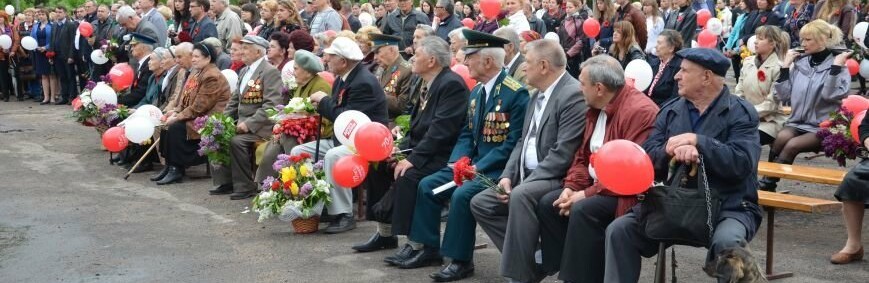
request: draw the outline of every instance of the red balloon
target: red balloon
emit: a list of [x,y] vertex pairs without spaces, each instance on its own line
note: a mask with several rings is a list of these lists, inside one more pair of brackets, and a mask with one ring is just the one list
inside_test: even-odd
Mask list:
[[461,21],[463,25],[469,29],[473,29],[475,25],[475,23],[472,19],[468,18],[465,18]]
[[124,128],[120,127],[113,127],[104,132],[102,139],[102,143],[105,148],[111,152],[117,153],[123,150],[127,147],[129,141],[124,134]]
[[850,95],[842,100],[842,106],[849,111],[856,114],[864,111],[869,109],[869,99],[863,97],[858,95]]
[[81,22],[78,27],[78,30],[81,35],[82,36],[86,37],[90,37],[93,33],[93,27],[90,23],[86,22]]
[[706,29],[703,29],[699,35],[697,37],[697,41],[699,46],[705,48],[714,48],[717,43],[717,36],[710,31]]
[[372,162],[378,162],[384,160],[390,156],[392,152],[394,143],[391,133],[387,127],[380,123],[374,122],[368,122],[359,127],[355,136],[354,142],[357,152],[365,159]]
[[468,89],[472,89],[477,83],[476,79],[471,78],[468,67],[462,64],[456,64],[450,69],[454,72],[461,76],[464,80]]
[[113,88],[117,91],[122,91],[128,88],[132,85],[134,77],[134,73],[132,69],[129,64],[125,63],[121,63],[116,65],[109,71],[108,76],[110,79]]
[[700,27],[705,27],[706,24],[709,19],[711,19],[712,15],[710,11],[706,9],[702,9],[698,11],[697,11],[696,15],[697,25]]
[[482,14],[488,19],[495,19],[501,11],[501,0],[481,0],[479,4]]
[[852,59],[847,59],[846,61],[846,65],[848,69],[850,75],[853,76],[857,75],[859,72],[859,64],[856,60]]
[[860,140],[859,129],[860,126],[867,113],[867,111],[863,110],[865,111],[860,112],[857,114],[852,118],[850,128],[851,134],[853,138],[859,145],[863,146],[863,141]]
[[591,18],[589,18],[583,22],[582,27],[584,34],[590,38],[594,38],[598,36],[600,32],[600,24],[597,19]]
[[78,111],[83,105],[81,101],[80,97],[77,97],[71,101],[71,105],[73,106],[74,111]]
[[[649,157],[640,146],[633,142],[628,140],[614,140],[604,144],[594,155],[592,166],[601,184],[611,191],[621,195],[635,195],[644,192],[650,188],[654,180],[654,172],[652,163]],[[630,172],[628,177],[625,176],[626,172]]]
[[333,177],[337,185],[347,188],[352,188],[360,185],[366,177],[368,172],[368,164],[365,159],[358,155],[353,155],[349,156],[346,156],[339,159],[332,170]]
[[334,86],[335,76],[331,73],[327,71],[323,71],[317,74],[322,77],[324,79],[331,85],[329,86]]

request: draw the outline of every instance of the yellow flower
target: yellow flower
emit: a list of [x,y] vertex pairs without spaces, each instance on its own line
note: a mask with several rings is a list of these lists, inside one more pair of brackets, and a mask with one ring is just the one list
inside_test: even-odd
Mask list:
[[307,165],[301,165],[299,169],[299,175],[304,176],[308,176],[309,170],[307,167]]
[[287,182],[295,180],[295,172],[292,167],[288,167],[281,169],[280,173],[282,182]]
[[292,183],[290,189],[291,192],[293,196],[298,196],[299,194],[299,188],[297,184],[296,183]]

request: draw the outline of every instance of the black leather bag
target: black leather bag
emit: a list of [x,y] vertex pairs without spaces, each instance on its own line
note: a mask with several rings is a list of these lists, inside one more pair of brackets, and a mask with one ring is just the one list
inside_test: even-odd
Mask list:
[[715,226],[718,222],[721,203],[717,191],[709,187],[702,156],[700,162],[696,188],[683,187],[682,184],[689,167],[681,164],[668,185],[653,186],[645,195],[642,204],[640,224],[647,237],[654,240],[671,244],[699,247],[706,247],[710,245]]

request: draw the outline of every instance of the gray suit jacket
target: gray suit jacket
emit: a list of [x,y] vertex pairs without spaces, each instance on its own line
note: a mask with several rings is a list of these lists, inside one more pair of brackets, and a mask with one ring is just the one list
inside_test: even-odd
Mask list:
[[242,81],[249,68],[245,67],[239,73],[239,82],[237,87],[223,113],[233,118],[240,122],[244,122],[247,126],[250,132],[255,134],[263,138],[267,138],[271,136],[273,122],[269,121],[266,109],[270,109],[280,104],[287,104],[288,98],[281,94],[282,83],[279,71],[264,59],[255,70],[249,81]]
[[[582,140],[585,122],[587,107],[578,81],[566,73],[558,80],[545,106],[538,126],[536,147],[538,160],[538,165],[522,182],[541,180],[549,180],[561,183],[572,163],[574,155]],[[524,149],[533,120],[534,110],[537,99],[543,90],[537,90],[529,101],[523,125],[523,136],[514,148],[503,172],[500,178],[510,178],[514,187],[520,184],[520,173],[524,168]]]
[[155,29],[156,34],[155,38],[158,42],[158,47],[166,47],[166,43],[168,38],[168,27],[165,18],[155,9],[148,13],[150,14],[146,14],[142,20],[151,23]]

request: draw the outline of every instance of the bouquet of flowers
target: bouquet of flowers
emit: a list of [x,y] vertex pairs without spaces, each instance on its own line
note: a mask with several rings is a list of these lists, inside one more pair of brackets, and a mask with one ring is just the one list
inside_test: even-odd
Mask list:
[[105,104],[105,106],[99,109],[98,113],[96,127],[101,128],[107,129],[118,125],[122,121],[127,118],[131,115],[131,111],[124,105]]
[[299,144],[315,139],[319,127],[318,120],[318,116],[315,109],[309,99],[296,97],[290,100],[287,105],[279,105],[273,109],[265,110],[270,119],[276,123],[273,132],[276,141],[282,134],[295,138]]
[[292,96],[293,91],[298,87],[295,76],[291,74],[284,73],[281,77],[282,77],[282,93],[283,93],[289,96]]
[[56,55],[57,54],[53,51],[47,51],[45,54],[45,55],[47,59],[49,64],[53,64],[54,62],[54,58]]
[[115,51],[118,49],[119,45],[117,39],[113,38],[109,39],[110,40],[105,39],[101,40],[100,43],[101,47],[100,48],[103,53],[105,57],[111,59],[112,61],[116,61],[116,58],[114,56]]
[[822,145],[825,156],[835,159],[839,166],[845,167],[847,159],[855,159],[858,157],[863,157],[867,155],[866,149],[856,142],[849,129],[852,120],[854,116],[853,113],[844,108],[840,108],[839,110],[831,113],[829,119],[824,121],[819,125],[821,129],[817,133],[818,138],[822,139]]
[[268,176],[262,183],[262,192],[253,199],[253,210],[259,214],[258,221],[262,222],[270,217],[277,216],[284,221],[293,221],[299,219],[309,219],[319,216],[324,206],[331,201],[329,194],[330,186],[325,180],[325,173],[323,169],[323,160],[313,164],[310,154],[304,153],[292,156],[284,154],[279,155],[273,167],[279,174],[278,178]]
[[94,82],[90,81],[86,84],[84,91],[75,99],[71,102],[73,106],[73,117],[77,122],[87,126],[93,126],[97,125],[99,121],[100,109],[91,99],[91,92],[96,85]]
[[194,120],[194,129],[200,134],[201,138],[199,144],[200,148],[197,153],[201,156],[208,156],[209,161],[218,165],[226,165],[230,164],[230,155],[229,151],[231,138],[236,135],[236,124],[234,119],[221,113],[216,113],[212,115],[200,117]]
[[482,186],[491,189],[500,194],[507,194],[495,181],[484,175],[476,172],[476,170],[472,164],[471,166],[471,161],[469,157],[465,156],[456,161],[453,168],[453,181],[457,186],[461,186],[466,181],[477,179]]
[[[398,145],[406,138],[408,133],[410,129],[411,115],[401,115],[395,118],[396,127],[397,125],[400,129],[401,135],[394,143],[394,144]],[[392,157],[396,161],[400,161],[405,159],[408,157],[404,153],[398,152],[399,153],[394,153]]]

